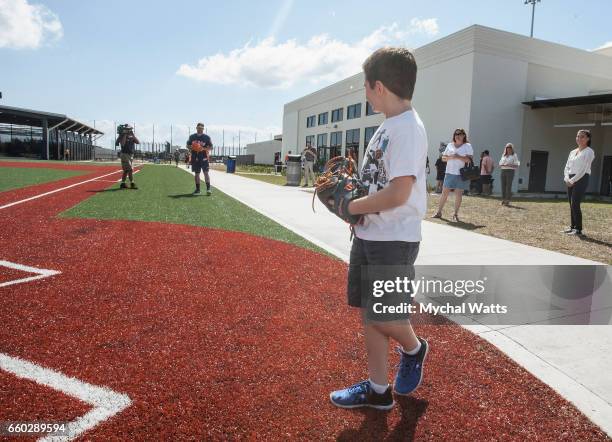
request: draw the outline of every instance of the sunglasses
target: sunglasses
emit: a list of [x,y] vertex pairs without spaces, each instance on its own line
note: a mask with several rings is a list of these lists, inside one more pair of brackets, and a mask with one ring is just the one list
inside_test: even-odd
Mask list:
[[454,136],[462,135],[465,135],[465,133],[463,132],[456,132],[455,131]]

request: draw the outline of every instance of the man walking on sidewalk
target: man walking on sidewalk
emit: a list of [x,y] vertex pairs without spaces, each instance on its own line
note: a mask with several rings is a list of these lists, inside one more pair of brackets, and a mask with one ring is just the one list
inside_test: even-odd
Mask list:
[[304,167],[305,183],[302,187],[309,187],[309,177],[311,177],[313,186],[315,181],[314,168],[314,163],[317,157],[316,149],[308,143],[302,154],[304,161]]

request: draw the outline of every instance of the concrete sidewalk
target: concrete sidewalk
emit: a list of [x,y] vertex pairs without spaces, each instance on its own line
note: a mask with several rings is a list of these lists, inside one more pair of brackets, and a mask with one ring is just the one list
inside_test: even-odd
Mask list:
[[[608,373],[612,363],[612,325],[548,325],[544,322],[514,326],[491,326],[483,325],[464,317],[462,325],[493,344],[519,364],[571,402],[612,437],[612,376]],[[281,224],[347,262],[351,245],[349,227],[333,215],[316,199],[315,204],[316,213],[311,209],[312,190],[293,187],[284,187],[217,171],[210,171],[213,186]],[[422,226],[423,238],[417,264],[422,265],[578,265],[601,264],[595,262],[487,236],[440,224],[424,221]]]

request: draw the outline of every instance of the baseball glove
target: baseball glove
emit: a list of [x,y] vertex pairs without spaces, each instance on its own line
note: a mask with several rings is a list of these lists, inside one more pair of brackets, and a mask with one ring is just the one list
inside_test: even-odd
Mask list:
[[192,152],[196,154],[197,155],[201,153],[202,153],[204,160],[208,160],[209,158],[209,150],[208,146],[199,141],[193,141],[191,147]]
[[203,144],[199,141],[193,141],[191,145],[191,149],[192,151],[197,153],[201,152],[205,150]]
[[[367,189],[360,180],[357,173],[357,166],[355,162],[352,158],[346,158],[338,156],[331,159],[325,164],[323,173],[317,179],[315,183],[315,194],[324,205],[333,213],[351,225],[355,225],[361,223],[363,219],[363,215],[353,215],[348,212],[348,205],[354,199],[367,195]],[[313,197],[313,212],[314,210],[314,195]]]

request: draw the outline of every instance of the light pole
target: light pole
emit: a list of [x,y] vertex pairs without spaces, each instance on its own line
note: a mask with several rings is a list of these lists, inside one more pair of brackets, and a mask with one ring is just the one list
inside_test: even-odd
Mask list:
[[525,0],[524,4],[526,5],[528,4],[532,4],[532,13],[531,28],[530,37],[533,38],[534,19],[535,13],[535,9],[536,3],[538,3],[542,0]]

